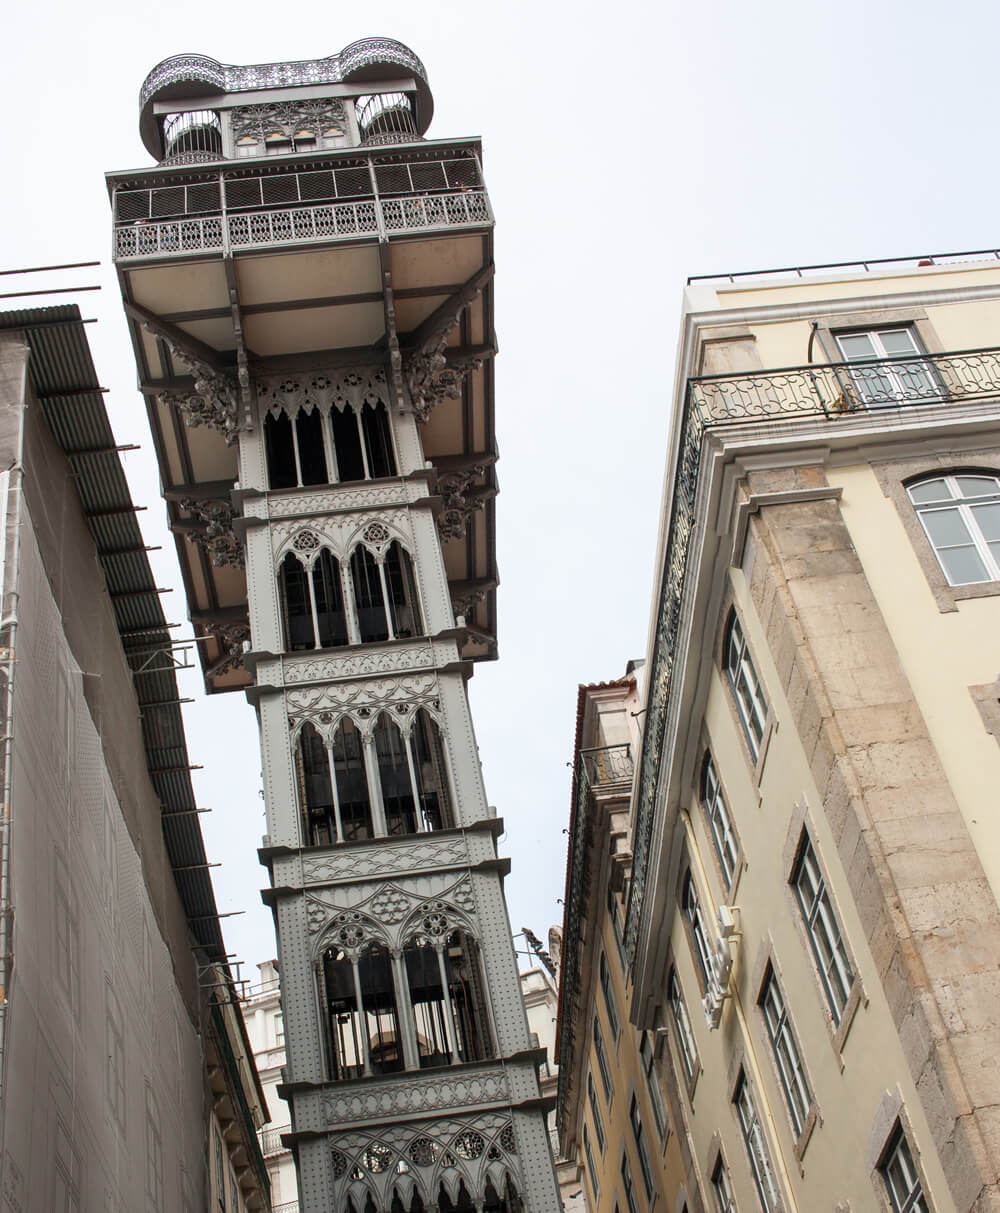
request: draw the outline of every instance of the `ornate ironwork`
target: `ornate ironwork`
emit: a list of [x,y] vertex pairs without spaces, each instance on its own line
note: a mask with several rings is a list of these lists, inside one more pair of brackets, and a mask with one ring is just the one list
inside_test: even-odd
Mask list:
[[625,743],[618,745],[580,750],[581,774],[591,788],[605,788],[617,785],[630,785],[633,775],[633,763],[630,744]]
[[722,425],[824,417],[835,423],[873,410],[964,402],[985,402],[1000,399],[1000,349],[991,348],[898,359],[876,359],[689,379],[680,432],[678,461],[674,476],[657,623],[649,666],[649,690],[639,771],[633,846],[634,852],[625,937],[628,954],[634,960],[640,916],[645,896],[657,783],[665,732],[690,540],[695,523],[694,512],[704,433]]
[[220,432],[229,446],[236,441],[241,428],[239,384],[232,376],[212,369],[179,349],[175,343],[167,340],[172,357],[194,377],[193,390],[189,392],[166,390],[159,393],[160,402],[177,409],[183,415],[188,426],[194,428],[205,425]]
[[210,622],[207,626],[207,631],[214,636],[219,643],[223,655],[207,672],[206,677],[216,677],[243,666],[244,650],[251,637],[249,622],[222,623]]
[[270,88],[343,82],[360,69],[377,64],[400,68],[427,83],[427,74],[421,60],[404,44],[390,38],[374,37],[353,42],[339,53],[323,59],[241,66],[223,64],[211,57],[198,54],[183,54],[170,57],[154,67],[143,82],[139,97],[140,108],[144,107],[158,91],[178,82],[195,81],[209,85],[212,91],[233,92]]
[[438,532],[443,540],[464,538],[471,513],[483,508],[485,497],[481,494],[477,494],[475,480],[486,473],[486,465],[475,464],[463,469],[439,474],[438,489],[443,501],[443,508],[437,519]]
[[220,250],[227,239],[234,248],[336,240],[457,227],[480,227],[492,224],[492,215],[475,156],[452,153],[446,155],[377,153],[325,161],[326,167],[302,171],[280,170],[248,174],[230,167],[223,174],[224,191],[220,194],[218,175],[204,177],[182,184],[115,191],[115,256],[117,261]]
[[230,566],[245,569],[245,557],[243,547],[233,528],[235,510],[229,501],[218,499],[199,500],[184,498],[179,503],[182,508],[190,513],[196,529],[188,532],[188,539],[203,549],[209,556],[213,565],[217,567]]

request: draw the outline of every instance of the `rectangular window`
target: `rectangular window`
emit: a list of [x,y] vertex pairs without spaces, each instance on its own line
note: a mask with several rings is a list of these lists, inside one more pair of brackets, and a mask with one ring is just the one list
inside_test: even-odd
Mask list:
[[708,938],[700,905],[691,874],[687,872],[684,881],[682,895],[682,910],[689,925],[695,957],[701,977],[703,988],[707,987],[709,974],[711,967],[712,950],[709,945]]
[[778,1189],[764,1134],[745,1074],[740,1073],[733,1100],[736,1107],[753,1176],[762,1207],[768,1213],[775,1209],[778,1203]]
[[282,1014],[280,1012],[274,1015],[275,1044],[276,1048],[284,1048],[284,1027]]
[[655,1063],[655,1045],[653,1036],[647,1031],[643,1031],[640,1041],[640,1057],[658,1135],[662,1140],[667,1124],[667,1116]]
[[834,335],[845,361],[865,364],[849,370],[850,380],[862,402],[868,407],[892,405],[908,402],[933,401],[942,399],[945,394],[941,383],[932,365],[920,356],[925,353],[911,327],[894,327]]
[[689,1019],[675,970],[671,972],[668,982],[668,997],[678,1040],[678,1045],[685,1073],[689,1082],[694,1077],[697,1060],[697,1053]]
[[603,1155],[605,1147],[605,1134],[603,1122],[592,1072],[588,1072],[587,1083],[588,1099],[599,1151]]
[[840,1024],[853,984],[854,977],[842,936],[816,855],[808,835],[806,834],[791,878],[827,996],[835,1025]]
[[791,1029],[782,993],[773,971],[769,967],[760,998],[760,1004],[796,1137],[802,1133],[812,1098],[796,1042]]
[[734,610],[730,616],[725,645],[726,671],[738,713],[754,760],[759,758],[768,712],[768,704],[759,678],[752,660],[739,618]]
[[729,1175],[720,1153],[712,1173],[712,1187],[718,1213],[736,1213],[736,1206]]
[[600,1190],[597,1170],[586,1123],[583,1127],[583,1140],[588,1174],[594,1197],[594,1204],[597,1205],[599,1201]]
[[653,1191],[653,1180],[652,1169],[646,1144],[639,1106],[634,1091],[630,1099],[629,1113],[629,1119],[632,1131],[646,1195],[648,1201],[652,1199]]
[[930,1213],[907,1139],[898,1121],[879,1169],[887,1190],[894,1213]]
[[627,1156],[623,1151],[620,1170],[623,1188],[626,1198],[629,1213],[639,1213],[635,1191]]
[[607,896],[607,905],[609,916],[611,920],[617,949],[623,971],[626,963],[623,925],[620,905],[617,895],[609,885]]
[[609,1105],[613,1097],[613,1086],[609,1064],[601,1030],[597,1016],[595,1014],[593,1022],[594,1050],[596,1055],[606,1099]]
[[613,1039],[617,1043],[620,1032],[620,1023],[609,970],[605,954],[602,949],[599,962],[599,975],[610,1028]]
[[732,882],[736,866],[739,848],[728,807],[723,794],[721,783],[710,752],[705,757],[702,786],[702,803],[727,888]]

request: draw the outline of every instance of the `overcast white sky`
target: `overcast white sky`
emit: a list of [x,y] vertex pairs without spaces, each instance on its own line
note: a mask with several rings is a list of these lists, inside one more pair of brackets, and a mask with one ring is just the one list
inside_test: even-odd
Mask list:
[[[6,128],[0,269],[101,258],[102,269],[60,276],[59,285],[101,282],[103,291],[79,297],[89,332],[119,442],[143,443],[125,462],[148,541],[166,545],[151,556],[171,621],[187,618],[110,258],[110,217],[101,173],[149,163],[137,133],[137,92],[148,69],[171,53],[197,51],[237,64],[327,56],[360,36],[388,34],[410,45],[427,66],[437,109],[430,136],[482,136],[486,178],[496,217],[497,426],[499,441],[500,662],[477,669],[470,688],[489,796],[507,822],[502,849],[514,862],[507,889],[513,927],[529,926],[541,936],[561,917],[576,690],[578,683],[615,678],[645,647],[680,295],[688,274],[994,247],[1000,243],[996,141],[998,13],[995,3],[837,0],[691,3],[439,2],[323,6],[178,0],[157,5],[49,2],[6,6],[0,95]],[[199,802],[216,810],[202,819],[221,911],[249,910],[225,921],[226,941],[247,967],[275,953],[270,918],[258,896],[267,876],[255,858],[263,828],[254,714],[240,695],[204,700],[198,675],[183,675],[182,694],[201,698],[185,710]],[[2,278],[4,291],[57,283],[53,276],[38,283]]]

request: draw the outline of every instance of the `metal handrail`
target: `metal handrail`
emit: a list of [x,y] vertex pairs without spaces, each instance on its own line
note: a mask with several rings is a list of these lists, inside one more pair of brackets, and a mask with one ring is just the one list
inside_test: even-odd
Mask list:
[[992,248],[953,253],[927,254],[891,258],[867,259],[830,263],[822,263],[755,270],[689,276],[686,283],[717,281],[734,282],[738,279],[771,277],[790,274],[802,277],[808,273],[819,273],[832,270],[861,269],[868,274],[882,267],[909,265],[916,269],[931,268],[935,266],[959,264],[973,258],[1000,259],[1000,251]]
[[580,765],[581,775],[588,786],[595,788],[632,782],[633,766],[630,743],[622,743],[617,745],[580,749]]

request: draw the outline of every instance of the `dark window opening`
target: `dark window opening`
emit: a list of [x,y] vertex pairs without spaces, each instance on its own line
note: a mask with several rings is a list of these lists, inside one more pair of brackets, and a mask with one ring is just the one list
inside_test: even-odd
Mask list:
[[265,447],[268,471],[268,482],[271,489],[294,488],[297,484],[297,477],[291,419],[283,412],[276,417],[269,413],[265,417],[264,427]]
[[361,412],[362,422],[370,477],[376,478],[396,475],[396,469],[388,413],[385,405],[380,402],[375,405],[365,404]]
[[455,931],[450,935],[443,955],[447,989],[447,999],[442,988],[440,958],[427,936],[416,936],[408,943],[404,952],[411,1004],[413,1008],[421,1068],[446,1065],[452,1060],[452,1032],[458,1061],[484,1060],[492,1055],[487,1004],[478,946],[464,931]]
[[280,582],[287,636],[286,640],[288,649],[295,651],[315,649],[315,638],[307,570],[293,553],[289,552],[283,560],[280,571]]
[[440,1187],[438,1205],[439,1213],[475,1213],[475,1206],[463,1180],[460,1184],[457,1200],[453,1202],[446,1190],[443,1181]]
[[310,723],[306,723],[301,731],[298,744],[296,762],[300,799],[304,819],[305,835],[310,845],[329,845],[337,841],[336,823],[327,749],[320,735]]
[[317,408],[310,413],[299,412],[295,421],[298,450],[301,485],[308,486],[329,483],[323,437],[322,418]]
[[360,633],[361,643],[387,640],[389,635],[385,609],[383,601],[381,579],[376,559],[366,547],[358,546],[351,556],[351,567]]
[[321,648],[342,646],[348,643],[347,621],[341,580],[339,563],[327,549],[323,549],[314,565],[312,573],[319,635],[319,644]]
[[378,719],[374,732],[374,736],[387,831],[390,836],[416,832],[415,806],[411,776],[412,755],[408,753],[406,743],[398,726],[384,712]]
[[406,638],[422,633],[415,577],[411,558],[396,540],[389,547],[384,564],[394,635],[399,638]]
[[425,709],[420,708],[410,736],[413,746],[421,816],[425,830],[451,828],[454,824],[449,798],[443,746],[438,728]]
[[404,1067],[390,954],[384,946],[372,944],[357,958],[357,979],[361,992],[361,1007],[358,1006],[354,964],[344,953],[331,948],[323,956],[322,973],[328,1016],[331,1079],[336,1081],[355,1078],[365,1073],[366,1057],[369,1071],[376,1074],[395,1073]]
[[333,753],[336,787],[344,840],[351,841],[372,838],[373,832],[362,736],[352,720],[344,718],[334,732]]
[[352,409],[346,408],[342,411],[333,406],[330,411],[330,417],[340,481],[362,480],[366,478],[364,459],[358,426],[357,415]]

